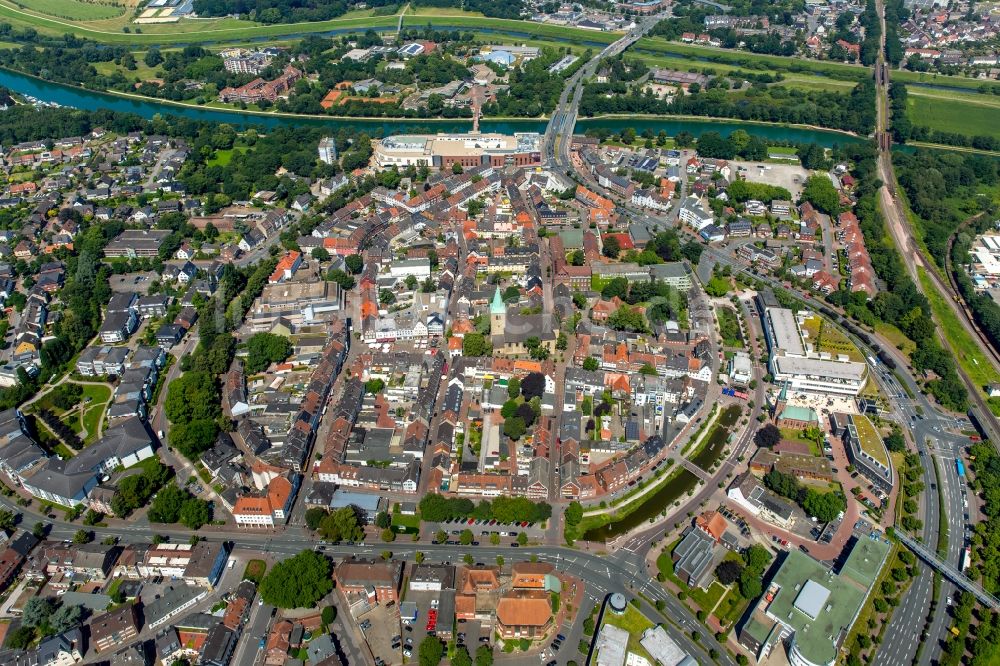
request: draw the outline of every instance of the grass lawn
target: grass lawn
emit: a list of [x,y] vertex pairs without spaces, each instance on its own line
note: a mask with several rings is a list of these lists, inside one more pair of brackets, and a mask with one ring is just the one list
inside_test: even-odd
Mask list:
[[926,126],[936,130],[971,135],[986,135],[1000,138],[1000,107],[980,104],[964,99],[959,99],[955,96],[946,98],[926,96],[910,96],[908,100],[908,113],[912,122],[916,125]]
[[236,147],[232,149],[217,150],[215,154],[211,159],[207,161],[207,166],[227,166],[231,161],[233,154],[237,151],[243,153],[249,148],[243,147]]
[[645,649],[641,646],[640,641],[643,632],[647,629],[653,627],[654,623],[647,618],[637,609],[629,604],[626,610],[621,616],[610,613],[605,613],[605,624],[610,624],[625,630],[629,633],[628,650],[644,657],[651,663],[656,663]]
[[802,436],[802,432],[794,429],[786,428],[781,429],[782,438],[787,440],[804,444],[808,446],[811,454],[818,457],[823,455],[820,444],[819,444]]
[[156,469],[157,466],[160,462],[158,457],[155,455],[139,462],[126,469],[141,469],[145,472],[151,472]]
[[901,350],[908,359],[916,348],[915,343],[905,336],[903,332],[896,327],[890,324],[880,322],[876,326],[875,331],[884,337],[895,347]]
[[261,559],[253,559],[248,562],[242,578],[244,580],[250,580],[259,585],[264,576],[266,569],[266,562]]
[[419,515],[405,515],[395,512],[391,513],[392,523],[393,528],[403,528],[410,532],[415,532],[419,530],[421,522],[421,519]]
[[77,0],[18,0],[19,4],[26,8],[45,14],[69,20],[86,21],[118,17],[125,13],[125,7],[120,5],[90,3]]
[[87,434],[84,440],[84,444],[89,444],[97,439],[97,432],[100,421],[105,409],[106,405],[102,404],[91,408],[84,412],[82,419],[83,429],[86,430]]
[[144,62],[145,53],[141,52],[135,54],[136,62],[136,70],[129,70],[112,61],[91,63],[95,70],[100,74],[108,76],[113,74],[119,72],[128,80],[138,79],[144,81],[157,78],[157,71],[158,67],[149,67]]
[[934,315],[941,326],[953,354],[961,366],[980,389],[986,385],[1000,381],[1000,377],[977,343],[965,329],[956,315],[933,284],[923,268],[918,268],[922,289],[929,301]]
[[478,17],[482,18],[483,14],[479,12],[472,12],[450,7],[427,7],[421,6],[417,7],[409,6],[406,12],[406,16],[435,16],[439,17],[443,16]]
[[745,610],[748,602],[741,596],[738,586],[734,584],[730,588],[728,592],[716,608],[716,617],[724,624],[728,626],[733,624],[741,617]]
[[111,397],[111,388],[107,386],[96,384],[82,384],[83,388],[83,399],[86,404],[88,398],[90,398],[90,403],[105,403],[109,401]]

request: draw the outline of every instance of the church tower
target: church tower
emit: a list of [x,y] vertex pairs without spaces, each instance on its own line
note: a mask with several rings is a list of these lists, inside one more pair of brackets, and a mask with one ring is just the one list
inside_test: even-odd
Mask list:
[[506,316],[506,306],[501,296],[499,286],[497,286],[493,299],[490,305],[491,336],[501,336],[505,334]]
[[788,399],[788,383],[787,381],[783,383],[774,407],[773,418],[776,422],[784,410]]

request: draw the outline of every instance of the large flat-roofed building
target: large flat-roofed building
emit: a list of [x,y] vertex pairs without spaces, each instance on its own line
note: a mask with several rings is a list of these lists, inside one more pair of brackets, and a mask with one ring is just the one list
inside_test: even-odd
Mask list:
[[415,166],[425,166],[436,169],[451,169],[456,162],[465,168],[484,166],[502,167],[509,164],[517,166],[535,166],[541,164],[540,137],[539,133],[516,133],[512,135],[471,133],[459,134],[442,134],[433,135],[403,135],[388,137],[374,143],[374,164],[380,168]]
[[864,538],[856,541],[839,571],[835,573],[823,564],[796,550],[790,551],[751,614],[740,629],[739,643],[756,655],[758,662],[767,658],[774,647],[783,642],[788,646],[788,661],[793,666],[833,666],[839,651],[867,598],[890,551],[890,545],[881,538]]
[[893,468],[887,449],[876,428],[865,415],[845,414],[833,414],[830,419],[834,427],[838,429],[843,439],[848,457],[853,465],[880,490],[887,494],[891,493],[894,482]]
[[855,396],[860,392],[865,382],[867,372],[864,362],[853,361],[846,355],[840,354],[835,358],[829,354],[815,351],[812,343],[803,333],[801,317],[786,308],[776,307],[765,307],[761,318],[769,351],[769,368],[776,384],[785,384],[790,391],[816,392]]
[[124,257],[128,258],[147,257],[157,257],[161,246],[171,232],[167,230],[133,230],[124,231],[106,245],[104,252],[106,257],[111,258]]
[[340,286],[335,282],[316,280],[288,282],[266,285],[261,294],[254,302],[248,316],[248,322],[252,331],[256,332],[269,330],[277,319],[283,318],[294,328],[306,324],[312,324],[328,321],[344,306],[344,295]]

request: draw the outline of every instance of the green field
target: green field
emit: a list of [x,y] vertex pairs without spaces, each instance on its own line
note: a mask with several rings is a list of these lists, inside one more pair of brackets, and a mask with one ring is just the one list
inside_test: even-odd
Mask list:
[[92,2],[84,2],[80,0],[17,0],[17,4],[27,9],[33,10],[46,15],[77,21],[87,21],[112,18],[125,14],[125,7],[120,5],[99,4]]
[[818,61],[791,57],[764,55],[705,46],[672,42],[656,37],[638,39],[634,48],[654,55],[667,54],[697,58],[699,68],[702,60],[712,63],[725,63],[753,68],[760,72],[779,70],[791,72],[809,72],[839,79],[857,80],[871,76],[871,68],[834,62]]
[[936,130],[969,135],[986,135],[1000,138],[1000,107],[990,104],[997,100],[984,96],[983,102],[951,96],[947,98],[934,96],[910,95],[907,100],[909,116],[914,125],[926,126]]
[[915,87],[920,84],[937,85],[961,88],[967,88],[971,90],[979,90],[982,86],[990,84],[981,80],[964,77],[950,76],[939,74],[915,72],[903,70],[894,70],[891,75],[891,78],[905,83],[909,86]]
[[927,297],[935,317],[938,321],[956,359],[963,369],[977,386],[982,387],[1000,381],[1000,376],[970,334],[965,330],[957,316],[936,288],[923,268],[918,268],[922,291]]
[[[241,40],[348,29],[385,28],[394,29],[398,23],[398,14],[385,16],[359,16],[355,14],[325,21],[264,25],[232,18],[188,19],[175,23],[141,25],[142,33],[123,32],[130,17],[82,23],[45,15],[17,7],[6,0],[0,0],[0,19],[18,26],[32,27],[41,32],[54,35],[72,34],[102,42],[139,46],[151,44],[198,43],[229,43]],[[487,18],[464,12],[441,15],[436,13],[423,15],[405,15],[403,23],[405,27],[423,27],[429,24],[435,27],[466,29],[488,28],[495,31],[518,33],[519,38],[523,37],[575,42],[613,43],[620,33],[591,31],[577,28],[506,19]],[[31,0],[43,4],[49,0]],[[60,0],[80,4],[78,0]]]

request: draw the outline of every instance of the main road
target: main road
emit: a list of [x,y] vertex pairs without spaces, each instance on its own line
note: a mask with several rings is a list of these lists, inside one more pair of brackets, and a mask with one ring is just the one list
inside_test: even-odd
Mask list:
[[570,168],[570,146],[576,122],[579,105],[583,90],[583,82],[593,76],[602,60],[614,57],[622,53],[655,26],[666,14],[662,13],[642,18],[634,28],[589,60],[567,79],[556,108],[551,116],[542,139],[542,151],[545,164],[551,168],[560,168],[564,172]]

